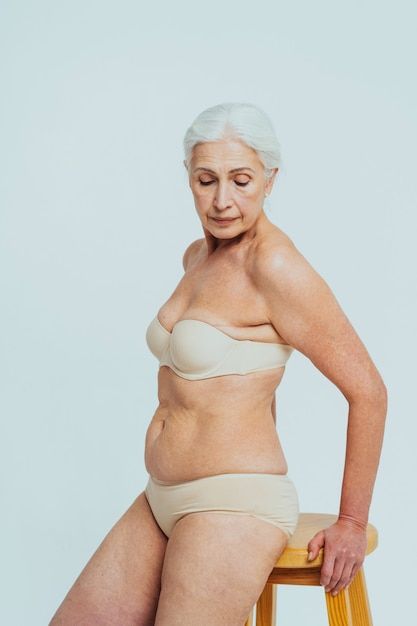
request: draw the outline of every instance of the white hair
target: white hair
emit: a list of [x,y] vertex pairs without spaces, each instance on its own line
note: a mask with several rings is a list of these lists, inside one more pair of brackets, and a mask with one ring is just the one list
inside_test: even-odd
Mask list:
[[253,104],[244,102],[226,102],[205,109],[196,117],[186,132],[183,142],[185,157],[184,164],[188,171],[194,148],[199,143],[219,141],[229,138],[238,138],[255,150],[264,166],[265,177],[268,178],[272,176],[274,168],[280,168],[282,163],[281,150],[272,122],[266,113],[259,107]]

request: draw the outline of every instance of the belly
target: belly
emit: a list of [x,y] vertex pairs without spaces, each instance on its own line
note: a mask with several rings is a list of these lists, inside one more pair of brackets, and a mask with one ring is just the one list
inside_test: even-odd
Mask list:
[[158,375],[158,391],[159,405],[146,432],[145,451],[145,467],[150,475],[164,481],[186,481],[213,474],[249,472],[268,473],[286,473],[288,469],[271,411],[272,397],[283,375],[283,370],[253,373],[249,376],[226,376],[198,381],[191,381],[180,378],[167,367],[162,367]]
[[214,417],[210,415],[206,420],[202,414],[196,417],[174,414],[163,417],[158,415],[157,411],[146,433],[145,458],[145,467],[150,475],[164,481],[181,481],[192,480],[212,474],[253,472],[266,473],[286,473],[288,468],[275,426],[272,415],[225,415]]

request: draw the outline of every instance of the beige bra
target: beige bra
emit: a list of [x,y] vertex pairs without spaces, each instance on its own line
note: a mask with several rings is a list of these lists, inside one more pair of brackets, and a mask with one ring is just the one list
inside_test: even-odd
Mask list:
[[159,360],[160,366],[167,365],[180,377],[191,380],[196,380],[233,374],[245,375],[253,372],[283,367],[286,363],[294,348],[287,344],[235,339],[209,323],[193,319],[184,319],[177,322],[171,332],[164,328],[156,315],[146,330],[146,341],[150,350]]

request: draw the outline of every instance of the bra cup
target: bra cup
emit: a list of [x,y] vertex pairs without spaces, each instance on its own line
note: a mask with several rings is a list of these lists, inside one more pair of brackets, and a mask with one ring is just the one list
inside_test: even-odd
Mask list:
[[161,327],[156,318],[149,324],[146,333],[146,341],[148,346],[150,350],[157,359],[160,360],[163,354],[168,347],[170,342],[170,334]]
[[191,380],[196,380],[230,374],[245,374],[284,366],[294,348],[286,344],[281,344],[234,339],[214,326],[198,320],[185,319],[177,322],[171,332],[165,329],[156,316],[149,325],[146,332],[146,341],[149,348],[159,361],[160,366],[167,366],[174,370],[179,376]]
[[218,367],[224,360],[230,351],[234,346],[234,341],[213,327],[197,323],[193,320],[182,320],[174,327],[171,338],[169,349],[172,362],[177,369],[184,373],[201,374],[208,373]]

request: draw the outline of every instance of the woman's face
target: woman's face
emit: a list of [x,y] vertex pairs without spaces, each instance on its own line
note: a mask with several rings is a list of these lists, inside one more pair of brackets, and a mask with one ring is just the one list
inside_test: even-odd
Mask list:
[[232,238],[251,228],[263,214],[263,205],[265,194],[269,195],[277,169],[269,181],[265,179],[263,165],[255,151],[237,139],[229,139],[224,141],[200,143],[195,146],[189,169],[189,181],[198,214],[204,228],[217,238]]

